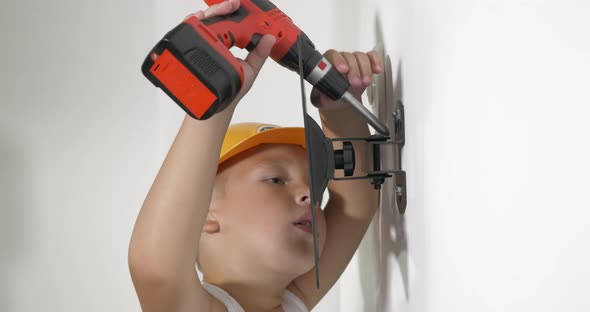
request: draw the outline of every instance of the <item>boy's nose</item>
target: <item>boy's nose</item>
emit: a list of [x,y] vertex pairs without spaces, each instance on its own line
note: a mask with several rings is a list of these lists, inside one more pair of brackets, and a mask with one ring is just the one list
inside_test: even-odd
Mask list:
[[299,204],[309,205],[311,203],[310,192],[308,187],[307,187],[298,192],[296,198],[296,202]]

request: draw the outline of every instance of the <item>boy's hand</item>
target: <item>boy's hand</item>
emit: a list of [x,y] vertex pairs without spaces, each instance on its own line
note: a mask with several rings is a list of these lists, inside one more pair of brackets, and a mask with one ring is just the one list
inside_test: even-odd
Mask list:
[[[374,51],[370,51],[366,53],[360,52],[340,52],[330,49],[323,54],[336,68],[342,74],[346,76],[351,86],[348,91],[356,98],[360,101],[362,94],[371,83],[373,74],[379,74],[382,70],[382,61],[378,54]],[[321,111],[329,111],[340,110],[351,107],[350,105],[341,101],[334,101],[324,95],[314,87],[311,94],[311,103]]]
[[[271,35],[264,35],[259,42],[255,49],[250,52],[244,60],[237,58],[244,71],[244,81],[241,89],[234,101],[234,103],[239,101],[250,89],[260,70],[266,60],[270,54],[273,46],[276,41],[275,37]],[[217,16],[230,14],[239,9],[240,5],[240,0],[228,0],[211,6],[204,11],[199,11],[189,15],[184,20],[194,16],[200,20],[206,18]]]

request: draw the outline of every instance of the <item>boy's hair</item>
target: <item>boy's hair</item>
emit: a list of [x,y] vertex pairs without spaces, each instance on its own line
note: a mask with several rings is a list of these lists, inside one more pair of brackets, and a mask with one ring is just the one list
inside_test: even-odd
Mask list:
[[222,147],[218,163],[219,165],[234,156],[245,151],[262,144],[291,144],[300,146],[306,149],[305,132],[304,127],[281,127],[276,125],[253,122],[247,122],[230,125],[226,133]]

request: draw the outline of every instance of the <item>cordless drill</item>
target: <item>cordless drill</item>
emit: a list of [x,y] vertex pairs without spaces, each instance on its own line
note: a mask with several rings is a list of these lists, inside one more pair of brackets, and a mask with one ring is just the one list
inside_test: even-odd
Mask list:
[[[187,19],[166,34],[150,52],[142,65],[142,72],[153,84],[166,92],[187,114],[196,119],[206,119],[223,110],[229,105],[241,89],[244,78],[243,68],[229,50],[233,46],[252,51],[264,34],[272,34],[276,39],[270,57],[282,66],[299,73],[299,56],[302,60],[303,78],[332,100],[342,99],[355,107],[379,133],[388,135],[388,130],[358,101],[348,92],[349,84],[346,78],[339,73],[334,66],[317,51],[313,43],[292,21],[289,17],[268,0],[240,0],[240,8],[231,14],[199,20],[194,16]],[[224,0],[204,0],[209,6]]]

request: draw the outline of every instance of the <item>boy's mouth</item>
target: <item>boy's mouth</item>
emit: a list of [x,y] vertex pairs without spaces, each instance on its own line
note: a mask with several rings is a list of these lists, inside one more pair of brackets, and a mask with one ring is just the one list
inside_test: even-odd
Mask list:
[[313,232],[311,216],[311,211],[310,213],[309,211],[304,214],[296,221],[292,224],[294,225],[298,228],[306,232],[311,234]]
[[312,225],[311,221],[300,221],[294,223],[295,227],[299,228],[301,230],[310,234],[313,232],[312,229]]

